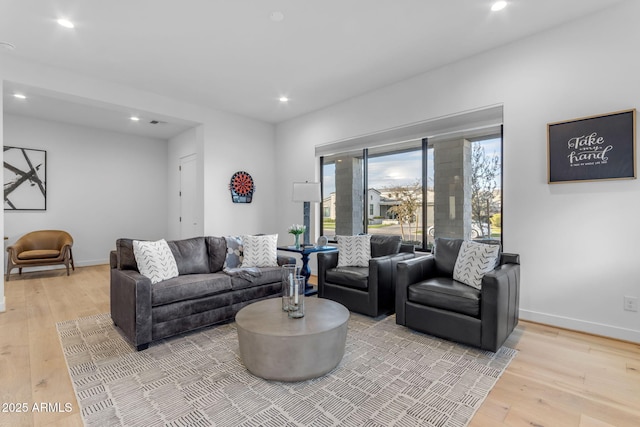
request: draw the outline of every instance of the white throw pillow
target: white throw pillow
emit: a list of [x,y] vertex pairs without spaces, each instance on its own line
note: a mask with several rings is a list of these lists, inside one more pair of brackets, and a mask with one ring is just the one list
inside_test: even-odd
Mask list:
[[264,235],[256,236],[248,235],[243,237],[243,258],[241,268],[256,267],[277,267],[277,244],[278,234],[272,235]]
[[463,241],[455,263],[453,275],[454,280],[459,281],[472,287],[480,290],[483,277],[487,273],[491,271],[495,268],[500,249],[499,245],[486,244],[470,241]]
[[133,251],[140,273],[151,280],[152,284],[178,276],[179,274],[176,262],[174,256],[165,239],[157,241],[133,241]]
[[337,236],[338,250],[338,267],[354,266],[361,267],[368,267],[371,256],[371,235],[357,235],[355,236]]

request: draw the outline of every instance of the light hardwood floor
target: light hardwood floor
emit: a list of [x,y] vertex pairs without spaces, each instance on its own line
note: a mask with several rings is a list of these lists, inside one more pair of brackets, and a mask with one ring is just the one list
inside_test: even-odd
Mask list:
[[[505,345],[518,349],[519,353],[498,382],[472,420],[470,426],[574,426],[587,427],[620,426],[640,426],[640,345],[612,340],[521,321]],[[7,311],[0,315],[0,426],[82,426],[82,421],[56,331],[56,322],[109,312],[109,267],[105,266],[77,268],[68,278],[63,270],[28,273],[4,283]],[[26,403],[27,412],[16,412],[18,404],[21,408]],[[71,412],[65,412],[65,404],[71,404]]]

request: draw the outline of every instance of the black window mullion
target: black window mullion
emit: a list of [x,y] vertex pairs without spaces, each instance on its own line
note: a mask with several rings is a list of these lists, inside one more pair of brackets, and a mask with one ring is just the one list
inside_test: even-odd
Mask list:
[[428,161],[427,163],[428,138],[423,138],[422,141],[422,208],[422,250],[427,251],[427,211],[428,213],[427,204],[428,182]]
[[365,234],[368,233],[368,208],[367,210],[368,202],[368,150],[366,147],[363,151],[363,212],[363,219],[362,217],[363,225],[363,231]]

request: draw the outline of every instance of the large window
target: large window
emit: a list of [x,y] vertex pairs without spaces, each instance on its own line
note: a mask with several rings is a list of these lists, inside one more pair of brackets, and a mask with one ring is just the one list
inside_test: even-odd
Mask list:
[[501,239],[502,177],[502,145],[500,135],[491,135],[471,140],[465,139],[414,140],[396,144],[321,157],[323,190],[322,233],[332,240],[337,235],[350,235],[362,233],[400,235],[404,242],[414,244],[417,249],[430,250],[437,236],[477,239]]

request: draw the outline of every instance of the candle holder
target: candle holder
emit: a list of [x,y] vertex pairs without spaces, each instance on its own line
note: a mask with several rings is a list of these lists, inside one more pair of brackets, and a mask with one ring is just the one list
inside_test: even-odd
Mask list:
[[300,275],[300,270],[296,264],[286,264],[282,266],[282,311],[289,311],[289,304],[290,298],[293,292],[295,283],[295,277]]
[[299,275],[294,277],[294,284],[293,291],[289,297],[288,314],[288,318],[300,318],[304,317],[304,308],[305,286],[305,277]]

